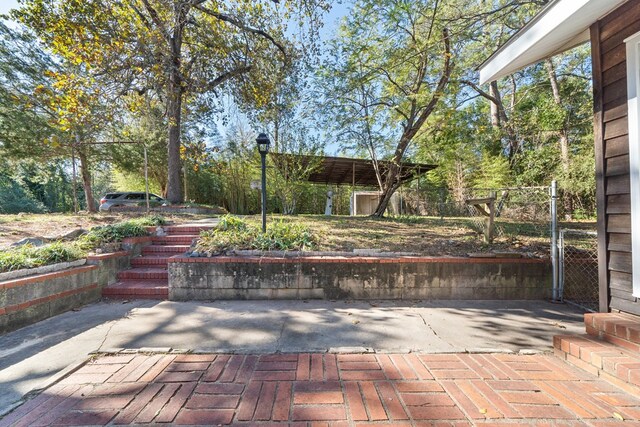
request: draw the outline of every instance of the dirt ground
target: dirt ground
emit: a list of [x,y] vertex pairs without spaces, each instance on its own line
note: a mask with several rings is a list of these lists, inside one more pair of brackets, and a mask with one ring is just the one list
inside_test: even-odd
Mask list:
[[[83,229],[88,230],[93,227],[103,225],[125,221],[142,215],[128,214],[100,214],[85,214],[32,214],[0,215],[0,249],[5,249],[12,243],[28,237],[36,237],[57,238],[77,229]],[[202,218],[202,216],[190,215],[179,215],[171,216],[163,215],[168,220],[175,223],[187,222],[191,220]]]
[[[470,253],[505,252],[516,252],[528,257],[545,257],[549,255],[549,238],[545,236],[545,224],[535,225],[510,222],[498,222],[498,232],[493,245],[485,244],[482,235],[468,218],[447,218],[413,217],[378,219],[342,216],[327,217],[315,215],[288,216],[270,215],[268,221],[298,222],[307,225],[319,238],[319,251],[351,251],[355,249],[376,249],[386,252],[407,252],[430,256],[466,256]],[[109,214],[81,215],[59,214],[0,215],[0,249],[5,249],[12,243],[27,237],[43,236],[49,238],[59,237],[78,228],[89,229],[93,227],[123,221],[136,216],[131,214]],[[197,215],[164,215],[172,223],[183,223],[203,218]],[[589,222],[562,223],[563,227],[571,228],[594,229],[596,224]],[[247,220],[259,224],[259,216],[247,217]]]
[[[477,226],[468,218],[403,217],[395,218],[375,219],[368,217],[337,216],[329,217],[315,215],[285,216],[272,215],[269,220],[298,222],[307,225],[319,238],[321,251],[351,251],[355,249],[376,249],[385,252],[407,252],[430,256],[466,256],[471,253],[508,252],[515,252],[527,257],[548,257],[550,252],[549,224],[532,224],[501,220],[497,222],[496,236],[492,245],[484,243],[484,238]],[[595,229],[595,223],[591,222],[562,223],[560,227],[578,229]],[[258,223],[258,217],[249,219]]]

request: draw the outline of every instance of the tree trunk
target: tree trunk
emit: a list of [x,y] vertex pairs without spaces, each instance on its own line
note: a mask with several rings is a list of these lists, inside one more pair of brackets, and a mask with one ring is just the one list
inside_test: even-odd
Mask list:
[[383,218],[391,198],[395,192],[400,186],[401,182],[398,177],[401,172],[399,164],[390,163],[383,185],[381,197],[377,207],[372,216],[374,217]]
[[[182,97],[183,91],[181,78],[177,64],[174,64],[174,69],[172,70],[170,78],[167,110],[168,122],[168,166],[167,199],[172,203],[181,203],[183,200],[182,183],[182,164],[180,156],[181,136],[181,115]],[[174,60],[179,64],[179,59]]]
[[[86,207],[87,211],[93,213],[97,212],[93,196],[91,185],[91,175],[89,167],[89,162],[85,151],[79,144],[78,149],[78,157],[80,161],[81,173],[84,191],[86,202]],[[76,140],[80,139],[76,136]]]
[[[569,178],[570,170],[569,137],[568,125],[565,119],[562,129],[559,132],[559,144],[561,160],[561,167],[566,180]],[[546,59],[545,64],[551,85],[554,101],[559,107],[563,108],[563,104],[554,65],[551,59]],[[564,190],[563,205],[565,212],[565,220],[572,220],[573,208],[573,201],[570,192],[566,190]]]
[[[498,129],[502,127],[500,111],[500,105],[494,101],[490,101],[491,113],[491,123],[493,128]],[[489,89],[489,94],[496,100],[501,103],[501,96],[498,87],[497,81],[491,81]]]

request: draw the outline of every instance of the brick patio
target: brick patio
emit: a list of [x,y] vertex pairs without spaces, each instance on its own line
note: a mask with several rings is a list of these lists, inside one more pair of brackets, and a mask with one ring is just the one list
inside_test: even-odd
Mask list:
[[338,354],[216,355],[119,354],[95,359],[0,420],[0,426],[81,425],[168,423],[179,425],[291,425],[295,426],[434,425],[533,425],[640,426],[640,399],[548,355],[478,354]]

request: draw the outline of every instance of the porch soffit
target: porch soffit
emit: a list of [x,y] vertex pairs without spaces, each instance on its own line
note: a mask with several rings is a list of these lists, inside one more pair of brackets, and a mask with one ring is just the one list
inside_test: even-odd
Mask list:
[[512,37],[479,67],[480,75],[480,84],[484,84],[506,76],[528,66],[589,41],[589,27],[628,0],[554,0]]

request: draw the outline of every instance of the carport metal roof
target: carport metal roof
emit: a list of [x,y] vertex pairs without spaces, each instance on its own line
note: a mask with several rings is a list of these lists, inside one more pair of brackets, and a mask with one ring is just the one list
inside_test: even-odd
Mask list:
[[[310,162],[320,162],[318,168],[309,177],[307,181],[316,183],[342,185],[365,186],[370,186],[377,187],[378,184],[374,168],[371,160],[363,159],[357,159],[338,157],[298,156]],[[421,175],[436,168],[435,165],[412,163],[402,163],[402,174],[401,179],[403,183],[411,181]],[[383,179],[391,162],[386,161],[379,161]],[[289,154],[272,153],[271,156],[293,156]]]

